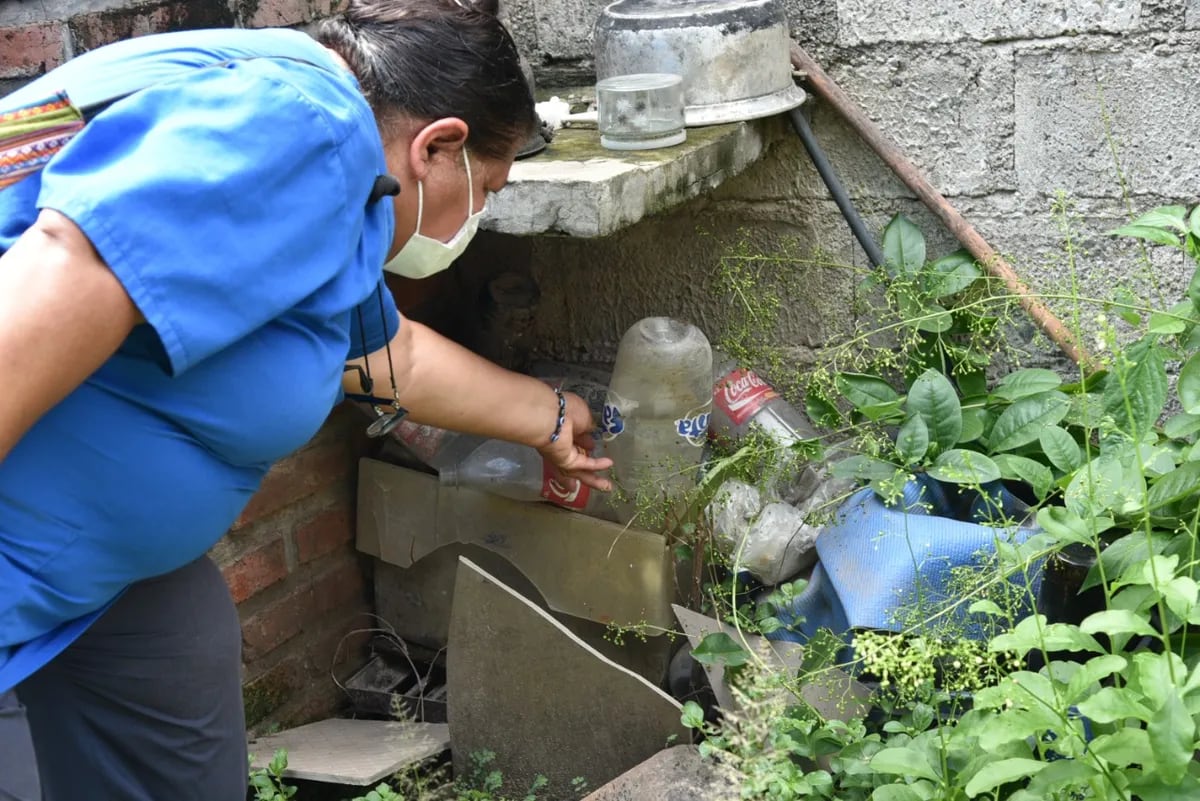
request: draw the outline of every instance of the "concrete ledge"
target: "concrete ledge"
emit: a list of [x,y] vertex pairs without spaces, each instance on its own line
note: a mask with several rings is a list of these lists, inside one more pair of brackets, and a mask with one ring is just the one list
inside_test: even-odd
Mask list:
[[569,129],[561,130],[544,152],[513,165],[507,186],[490,200],[489,213],[481,225],[486,229],[514,235],[558,234],[588,238],[605,236],[709,191],[738,174],[763,155],[769,143],[769,120],[688,129],[686,143],[661,150],[618,152],[601,148],[597,130]]

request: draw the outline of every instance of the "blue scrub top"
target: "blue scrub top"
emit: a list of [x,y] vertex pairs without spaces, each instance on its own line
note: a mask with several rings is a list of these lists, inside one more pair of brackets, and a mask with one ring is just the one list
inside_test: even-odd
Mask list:
[[232,524],[273,462],[307,442],[339,401],[344,361],[381,348],[400,323],[380,273],[395,228],[391,200],[366,204],[376,176],[387,171],[376,123],[354,79],[308,36],[294,31],[209,30],[142,37],[88,52],[2,100],[0,108],[11,108],[65,88],[79,105],[149,86],[114,103],[89,123],[41,172],[0,192],[0,252],[6,251],[45,207],[62,212],[83,230],[146,318],[99,370],[40,419],[0,464],[0,693],[16,685],[68,645],[132,582],[169,572],[205,554]]

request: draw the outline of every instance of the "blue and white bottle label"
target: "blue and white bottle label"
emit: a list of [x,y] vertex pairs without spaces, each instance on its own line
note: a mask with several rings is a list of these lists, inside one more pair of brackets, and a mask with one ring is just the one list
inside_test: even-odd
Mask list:
[[690,444],[698,447],[704,445],[707,435],[711,414],[711,402],[674,421],[676,433]]

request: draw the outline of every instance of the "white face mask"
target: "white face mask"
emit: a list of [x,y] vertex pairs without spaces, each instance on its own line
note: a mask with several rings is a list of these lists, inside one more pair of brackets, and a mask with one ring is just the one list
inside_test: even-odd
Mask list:
[[446,243],[420,233],[423,215],[423,184],[418,181],[418,210],[416,231],[395,256],[384,265],[384,270],[410,278],[419,279],[428,277],[446,269],[460,256],[476,233],[486,209],[486,205],[477,212],[473,213],[473,197],[474,191],[470,163],[465,146],[463,150],[466,167],[468,190],[468,216],[459,231]]

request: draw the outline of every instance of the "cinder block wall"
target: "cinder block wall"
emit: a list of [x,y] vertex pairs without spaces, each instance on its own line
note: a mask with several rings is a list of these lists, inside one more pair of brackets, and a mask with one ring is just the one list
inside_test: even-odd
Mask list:
[[[987,0],[786,0],[793,34],[839,84],[975,226],[1034,285],[1050,293],[1065,291],[1069,278],[1051,205],[1060,189],[1072,200],[1081,292],[1103,299],[1120,282],[1174,299],[1188,271],[1179,259],[1156,253],[1148,270],[1136,245],[1109,240],[1103,233],[1162,202],[1194,203],[1200,196],[1200,106],[1193,102],[1200,70],[1200,3],[1195,0],[1039,0],[1002,4]],[[640,316],[676,307],[710,330],[720,329],[725,299],[710,295],[710,280],[721,251],[739,242],[769,253],[782,237],[795,237],[805,251],[821,250],[820,264],[796,266],[801,285],[786,297],[787,310],[777,333],[801,363],[847,328],[865,255],[858,249],[795,136],[781,127],[781,139],[765,160],[711,196],[601,241],[533,240],[534,271],[546,297],[535,335],[540,350],[561,357],[611,358],[619,334]],[[830,107],[811,98],[812,126],[857,205],[876,232],[895,212],[907,213],[930,235],[932,254],[956,247],[947,233]],[[591,28],[605,0],[508,0],[508,14],[543,86],[587,79],[591,72]],[[1025,325],[1018,342],[1036,361],[1052,347]],[[1064,318],[1070,311],[1061,301],[1050,300]],[[1099,308],[1085,310],[1085,323]]]
[[[370,625],[369,563],[358,555],[353,546],[357,459],[367,451],[364,416],[349,407],[336,410],[313,440],[272,470],[238,522],[211,553],[223,571],[240,612],[243,626],[245,700],[248,722],[255,729],[298,724],[331,714],[343,698],[331,676],[344,677],[363,663],[365,635],[345,636]],[[330,0],[172,0],[168,2],[133,2],[117,0],[10,0],[0,5],[0,94],[75,55],[111,41],[154,32],[214,26],[292,26],[329,12]]]

